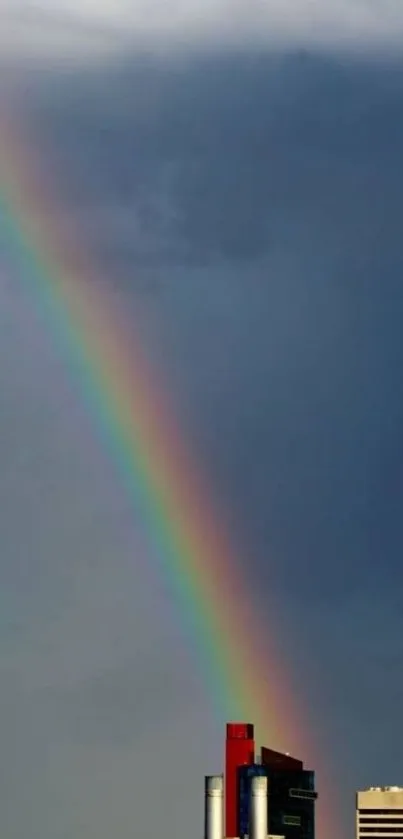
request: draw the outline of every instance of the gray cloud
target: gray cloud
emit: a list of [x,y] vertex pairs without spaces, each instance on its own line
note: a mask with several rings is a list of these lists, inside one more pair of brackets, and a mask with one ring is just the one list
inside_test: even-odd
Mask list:
[[[141,304],[143,341],[166,380],[191,446],[210,478],[212,505],[226,516],[266,633],[274,634],[327,760],[318,783],[331,779],[341,794],[344,830],[353,826],[352,789],[364,783],[399,782],[401,744],[396,736],[401,694],[401,553],[402,295],[401,67],[300,52],[272,55],[254,51],[167,62],[141,59],[87,74],[26,81],[27,133],[43,154],[69,216],[136,322]],[[201,814],[199,777],[222,764],[206,705],[189,667],[167,594],[143,566],[152,557],[139,535],[139,523],[100,452],[63,370],[7,275],[1,285],[1,392],[11,394],[3,408],[2,565],[10,612],[4,632],[3,661],[9,684],[2,715],[4,731],[13,730],[22,795],[31,801],[31,825],[46,838],[40,807],[50,780],[55,802],[61,802],[60,833],[121,834],[133,830],[132,811],[146,832],[146,779],[155,770],[165,803],[152,814],[152,830],[185,837]],[[187,806],[179,827],[173,803],[178,774],[186,777]],[[32,753],[39,753],[43,741],[51,753],[48,764],[42,754],[32,793]],[[17,835],[15,814],[7,810],[9,836]],[[47,834],[54,836],[56,815],[51,814]],[[32,725],[25,710],[32,696]],[[29,591],[23,582],[31,568]]]
[[[1,673],[0,728],[4,750],[0,768],[2,829],[6,837],[17,837],[29,831],[31,836],[97,835],[116,828],[121,836],[131,836],[136,819],[146,837],[160,829],[161,806],[172,828],[182,835],[199,807],[200,792],[190,778],[170,777],[172,753],[185,762],[197,746],[195,761],[201,778],[210,754],[195,732],[212,730],[206,691],[190,659],[192,652],[179,629],[171,600],[133,507],[120,486],[110,461],[102,456],[84,408],[78,401],[57,346],[44,331],[32,305],[33,298],[20,286],[18,273],[9,269],[5,252],[0,278],[0,460],[1,598],[0,669]],[[150,784],[158,765],[159,807],[149,808]],[[171,803],[184,793],[182,811]]]
[[303,0],[212,0],[142,0],[129,0],[75,3],[64,0],[2,0],[0,11],[2,22],[2,52],[11,55],[46,55],[54,60],[68,56],[88,62],[91,58],[104,56],[111,50],[118,51],[133,42],[154,47],[183,46],[229,42],[247,42],[283,46],[290,43],[341,45],[357,47],[370,44],[400,50],[403,21],[403,14],[399,0],[379,3],[372,0],[330,0],[326,3]]

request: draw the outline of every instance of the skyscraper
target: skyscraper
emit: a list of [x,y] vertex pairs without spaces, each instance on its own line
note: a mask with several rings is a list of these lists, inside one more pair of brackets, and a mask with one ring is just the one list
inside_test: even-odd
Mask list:
[[356,839],[394,839],[403,839],[403,788],[396,786],[387,786],[383,787],[372,787],[366,790],[358,791],[356,795]]

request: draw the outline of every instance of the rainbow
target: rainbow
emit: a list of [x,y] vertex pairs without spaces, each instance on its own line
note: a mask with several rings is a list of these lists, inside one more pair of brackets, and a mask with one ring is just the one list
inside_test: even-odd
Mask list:
[[[22,127],[9,118],[0,125],[0,232],[4,251],[29,291],[44,325],[64,354],[66,368],[73,377],[91,415],[94,429],[100,433],[132,500],[141,513],[147,538],[159,560],[158,572],[167,580],[185,630],[197,652],[196,660],[203,671],[207,694],[221,723],[227,718],[252,720],[266,743],[274,748],[288,748],[298,755],[315,758],[318,771],[321,763],[312,752],[312,744],[278,649],[274,642],[275,632],[262,633],[262,620],[255,613],[230,540],[210,502],[210,494],[188,452],[158,371],[151,369],[141,345],[105,280],[99,275],[88,255],[79,254],[78,239],[68,239],[61,221],[62,215],[46,186],[45,174],[40,171],[39,154],[33,157],[32,140],[24,147]],[[336,835],[335,820],[324,805],[323,833]]]

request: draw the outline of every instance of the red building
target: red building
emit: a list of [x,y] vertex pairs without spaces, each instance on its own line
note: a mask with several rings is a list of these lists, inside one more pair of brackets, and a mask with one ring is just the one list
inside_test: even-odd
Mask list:
[[240,766],[250,765],[254,763],[255,757],[254,725],[245,723],[228,723],[226,727],[225,770],[225,836],[231,839],[239,836],[239,815],[240,809],[239,794],[238,771]]

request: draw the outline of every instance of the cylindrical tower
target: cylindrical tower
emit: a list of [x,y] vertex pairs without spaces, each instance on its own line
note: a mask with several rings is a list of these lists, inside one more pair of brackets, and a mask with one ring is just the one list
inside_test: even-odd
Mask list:
[[205,826],[204,835],[205,839],[223,839],[224,835],[224,823],[223,802],[224,784],[222,775],[217,775],[213,776],[206,776],[205,781]]
[[268,833],[268,790],[267,777],[263,776],[254,776],[251,781],[250,819],[249,830],[249,839],[267,839]]
[[229,839],[239,836],[239,787],[238,770],[240,766],[253,764],[255,748],[254,737],[254,728],[252,724],[231,722],[226,725],[225,766],[225,836]]

